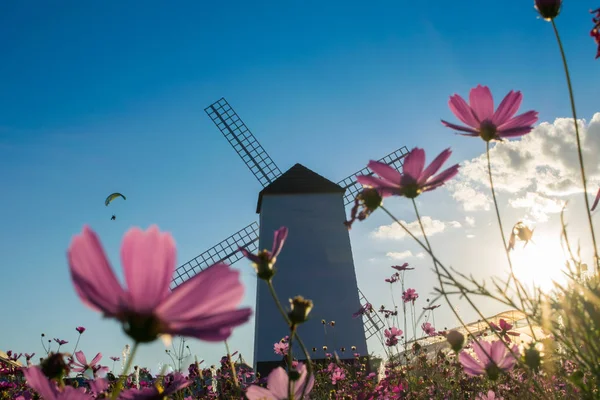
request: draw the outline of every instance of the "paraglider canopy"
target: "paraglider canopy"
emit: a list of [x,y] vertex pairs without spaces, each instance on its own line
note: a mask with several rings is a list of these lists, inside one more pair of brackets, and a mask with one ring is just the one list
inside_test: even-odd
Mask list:
[[126,199],[126,197],[120,193],[116,193],[116,192],[111,194],[106,198],[105,202],[105,206],[108,206],[112,201],[118,197],[122,197],[125,201]]

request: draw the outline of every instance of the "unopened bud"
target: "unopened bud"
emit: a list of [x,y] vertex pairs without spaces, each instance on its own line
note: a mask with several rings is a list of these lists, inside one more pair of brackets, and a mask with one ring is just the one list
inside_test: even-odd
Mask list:
[[452,349],[456,352],[460,351],[462,349],[465,339],[464,335],[457,331],[454,330],[449,332],[446,336],[446,338]]
[[296,381],[300,378],[300,374],[298,371],[291,369],[288,374],[290,380],[292,381]]
[[525,357],[525,364],[531,368],[532,370],[537,371],[539,368],[541,364],[541,356],[539,351],[535,348],[533,344],[530,347],[525,350],[524,359]]
[[305,299],[301,296],[297,296],[290,300],[291,309],[288,316],[293,324],[298,324],[302,323],[306,321],[310,312],[313,307],[313,301]]
[[555,18],[559,15],[562,3],[562,0],[535,0],[535,7],[538,12],[545,20],[549,21]]

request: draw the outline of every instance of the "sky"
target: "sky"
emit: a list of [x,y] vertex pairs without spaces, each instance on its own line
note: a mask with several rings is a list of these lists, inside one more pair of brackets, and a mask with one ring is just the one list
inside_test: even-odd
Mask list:
[[[69,277],[66,250],[72,238],[87,223],[98,233],[117,273],[121,274],[119,255],[120,241],[129,227],[155,224],[175,237],[179,266],[258,218],[254,210],[260,185],[202,109],[225,96],[283,172],[298,162],[335,182],[402,146],[426,148],[429,161],[447,146],[454,151],[449,163],[461,163],[461,173],[447,186],[417,199],[435,251],[446,264],[482,279],[506,276],[507,267],[486,181],[483,140],[458,136],[440,123],[440,119],[457,122],[447,105],[450,94],[465,95],[477,84],[489,85],[498,103],[509,90],[521,90],[524,98],[520,111],[539,110],[539,126],[526,138],[494,147],[491,152],[505,231],[522,218],[535,226],[534,244],[515,250],[517,275],[545,286],[560,271],[559,212],[566,199],[570,234],[581,243],[583,256],[590,258],[589,227],[585,222],[572,125],[564,73],[551,26],[536,16],[532,1],[491,2],[466,0],[448,5],[448,1],[381,1],[374,5],[360,1],[178,2],[177,8],[159,1],[86,3],[67,0],[60,5],[4,2],[0,5],[0,80],[0,179],[4,196],[0,196],[0,258],[3,305],[0,309],[0,349],[44,355],[39,334],[70,341],[63,349],[70,352],[77,337],[75,326],[87,327],[78,347],[91,357],[101,351],[106,365],[130,342],[117,324],[84,307],[76,296]],[[384,278],[394,272],[388,267],[406,261],[417,269],[406,274],[406,283],[420,292],[417,309],[425,305],[435,285],[431,262],[417,245],[402,235],[380,211],[350,231],[359,286],[373,305],[392,304]],[[569,58],[590,183],[590,198],[600,182],[595,156],[600,148],[600,122],[598,69],[588,10],[597,4],[567,0],[557,23]],[[156,370],[169,360],[161,341],[141,347],[135,363]],[[229,345],[252,363],[253,320],[233,333]],[[189,341],[191,351],[208,364],[216,363],[224,352],[224,345]],[[235,264],[247,289],[243,304],[253,305],[256,284],[251,265],[242,261]],[[401,199],[390,199],[385,205],[400,219],[415,227],[413,206]],[[458,325],[446,304],[435,312],[439,329]],[[128,197],[105,208],[104,197],[117,190]],[[471,321],[477,318],[465,303],[457,302],[461,316]],[[486,313],[505,310],[501,305],[481,301]],[[370,341],[370,351],[381,353],[376,342]]]

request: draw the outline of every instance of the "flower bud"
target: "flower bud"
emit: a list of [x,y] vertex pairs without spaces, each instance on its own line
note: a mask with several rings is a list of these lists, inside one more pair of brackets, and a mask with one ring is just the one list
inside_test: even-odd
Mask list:
[[535,348],[533,344],[530,347],[525,350],[525,354],[524,356],[525,360],[525,364],[531,368],[532,370],[537,371],[539,368],[541,364],[541,356],[539,351]]
[[545,20],[549,21],[555,18],[559,15],[562,3],[562,0],[535,0],[535,7],[538,12]]
[[465,339],[464,335],[457,331],[454,330],[447,333],[446,338],[452,349],[456,352],[460,351],[462,348],[464,344]]
[[310,312],[313,307],[313,301],[305,299],[301,296],[296,296],[295,298],[290,300],[291,309],[288,315],[292,324],[298,324],[302,323],[306,321]]
[[48,357],[44,359],[41,365],[41,369],[44,374],[48,379],[52,379],[60,381],[69,374],[70,370],[66,362],[65,362],[63,354],[59,353],[50,353]]
[[300,377],[300,373],[297,371],[292,369],[292,370],[289,371],[288,376],[291,381],[297,381]]

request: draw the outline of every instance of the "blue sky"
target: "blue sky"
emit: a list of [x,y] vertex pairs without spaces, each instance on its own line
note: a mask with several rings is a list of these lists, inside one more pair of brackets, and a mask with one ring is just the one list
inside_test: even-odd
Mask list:
[[[111,1],[93,5],[72,1],[58,5],[6,2],[0,6],[1,89],[0,94],[0,179],[5,194],[1,198],[0,260],[3,291],[1,349],[41,353],[39,333],[74,341],[78,324],[88,327],[80,346],[87,353],[101,352],[107,357],[118,354],[128,341],[116,324],[81,306],[69,280],[65,252],[72,236],[89,223],[100,235],[115,268],[120,271],[118,253],[121,239],[128,227],[155,224],[175,235],[179,265],[256,219],[255,204],[260,186],[202,109],[224,95],[283,171],[298,161],[335,182],[400,147],[425,147],[431,158],[445,147],[453,147],[452,163],[480,157],[484,142],[456,136],[440,124],[440,118],[455,121],[446,104],[452,93],[464,95],[478,83],[489,85],[498,102],[512,88],[524,93],[522,111],[537,109],[543,122],[570,116],[566,87],[551,26],[538,18],[531,2],[507,2],[501,6],[474,0],[458,2],[436,0],[427,2],[383,1],[374,6],[359,1],[301,2],[180,2],[175,6],[151,0],[140,5]],[[459,221],[461,228],[447,228],[431,241],[452,265],[488,276],[505,268],[492,212],[462,205],[446,188],[421,198],[422,214],[443,222]],[[594,5],[567,1],[558,22],[569,57],[580,119],[591,120],[597,108],[598,81],[589,10]],[[374,304],[389,303],[381,279],[391,273],[388,252],[419,251],[409,240],[378,240],[372,233],[390,222],[380,213],[351,231],[359,283]],[[412,258],[417,270],[408,280],[426,297],[434,282],[426,259]],[[151,368],[167,360],[161,342],[142,348],[138,362]],[[236,331],[230,343],[251,361],[252,323]],[[192,342],[192,350],[210,363],[218,361],[224,346]],[[532,210],[508,206],[508,197],[500,197],[507,226]],[[252,304],[255,285],[250,265],[237,263],[247,287],[246,304]],[[389,206],[402,220],[415,221],[409,204],[395,199]],[[127,201],[103,207],[104,197],[117,190],[127,195]],[[572,227],[586,243],[582,214],[574,211]],[[543,224],[549,238],[557,235],[556,212]],[[439,324],[456,324],[445,305],[435,317]],[[477,221],[467,234],[466,215]],[[582,196],[575,196],[570,204],[575,206]],[[113,210],[119,219],[109,221]],[[467,319],[475,315],[464,309]]]

